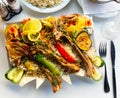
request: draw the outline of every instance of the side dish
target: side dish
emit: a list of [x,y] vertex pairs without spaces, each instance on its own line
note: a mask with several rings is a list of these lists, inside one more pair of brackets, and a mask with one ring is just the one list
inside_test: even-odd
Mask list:
[[26,1],[35,6],[41,8],[48,8],[56,6],[60,4],[63,0],[26,0]]
[[97,68],[103,66],[102,63],[102,58],[96,55],[94,47],[92,46],[91,31],[93,31],[93,25],[92,21],[89,17],[79,14],[72,14],[70,15],[63,15],[58,17],[54,17],[50,16],[46,18],[42,19],[38,19],[32,18],[25,19],[21,22],[8,24],[5,29],[6,43],[6,47],[11,66],[11,68],[6,72],[5,77],[9,80],[20,85],[20,86],[34,79],[41,79],[40,83],[43,83],[46,78],[50,83],[54,92],[57,92],[62,86],[62,76],[65,75],[76,74],[80,72],[85,71],[85,76],[91,78],[96,81],[100,80],[103,76],[98,72]]

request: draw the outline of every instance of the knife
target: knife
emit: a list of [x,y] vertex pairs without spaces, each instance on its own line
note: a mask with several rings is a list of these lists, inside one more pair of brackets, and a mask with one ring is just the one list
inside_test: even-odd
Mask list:
[[116,83],[116,79],[115,70],[115,46],[112,40],[111,41],[111,46],[110,44],[111,48],[110,46],[111,50],[111,55],[112,69],[112,75],[113,89],[113,94],[114,98],[117,98]]

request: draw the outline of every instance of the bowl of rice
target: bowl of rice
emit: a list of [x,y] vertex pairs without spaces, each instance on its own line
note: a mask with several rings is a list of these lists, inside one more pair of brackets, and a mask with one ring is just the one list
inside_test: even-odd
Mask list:
[[24,5],[33,10],[39,12],[44,13],[48,13],[55,12],[62,9],[63,8],[71,1],[69,0],[21,0]]

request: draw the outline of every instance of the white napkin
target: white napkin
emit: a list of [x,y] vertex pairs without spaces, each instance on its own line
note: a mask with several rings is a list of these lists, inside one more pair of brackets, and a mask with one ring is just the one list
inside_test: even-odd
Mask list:
[[96,14],[105,13],[109,12],[116,11],[120,10],[120,3],[117,3],[114,1],[106,3],[98,3],[100,4],[96,3],[95,3],[89,0],[80,0],[82,8],[83,8],[83,13],[86,14]]

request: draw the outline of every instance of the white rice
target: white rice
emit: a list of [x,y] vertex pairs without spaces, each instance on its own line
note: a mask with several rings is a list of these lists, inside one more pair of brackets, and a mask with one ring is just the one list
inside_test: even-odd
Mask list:
[[60,4],[63,0],[28,0],[26,1],[33,5],[40,8],[49,8]]

